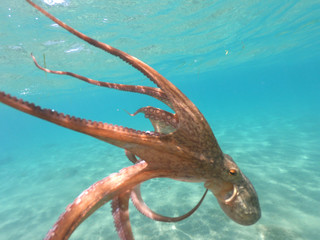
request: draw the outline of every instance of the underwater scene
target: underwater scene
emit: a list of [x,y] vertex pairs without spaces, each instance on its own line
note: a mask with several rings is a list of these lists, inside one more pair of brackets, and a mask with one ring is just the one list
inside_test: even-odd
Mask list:
[[[200,1],[194,0],[183,1],[65,0],[34,0],[43,8],[72,27],[89,36],[126,52],[151,66],[181,90],[199,109],[208,121],[223,152],[229,154],[252,183],[259,197],[262,217],[255,225],[243,226],[231,220],[222,210],[213,194],[209,192],[198,210],[185,220],[173,224],[151,220],[137,211],[131,202],[129,206],[131,224],[135,239],[206,240],[308,240],[319,239],[320,217],[320,5],[318,0],[257,1],[251,0]],[[99,81],[156,87],[149,79],[121,60],[82,41],[57,25],[23,0],[0,0],[0,90],[43,107],[79,117],[128,127],[145,131],[154,131],[150,121],[141,114],[129,116],[141,107],[151,106],[169,110],[163,103],[149,96],[91,85],[71,77],[45,73],[35,66],[30,55],[34,55],[40,65],[49,69],[73,72]],[[96,182],[131,165],[122,149],[84,134],[79,133],[26,114],[0,103],[0,240],[43,239],[59,217],[81,192]],[[192,183],[157,177],[141,184],[142,197],[151,209],[165,216],[179,216],[187,212],[197,204],[205,190],[203,183]],[[119,239],[112,218],[110,202],[97,210],[78,227],[69,239],[77,240]]]

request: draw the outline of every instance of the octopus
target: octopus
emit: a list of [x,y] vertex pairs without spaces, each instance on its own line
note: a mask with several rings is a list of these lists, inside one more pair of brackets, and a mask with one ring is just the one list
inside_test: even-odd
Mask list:
[[[119,58],[139,71],[154,83],[158,87],[151,87],[111,83],[94,80],[71,72],[55,71],[40,66],[32,55],[33,61],[39,69],[52,74],[67,75],[94,85],[148,95],[166,104],[174,113],[150,106],[143,107],[137,110],[132,116],[141,113],[150,121],[154,129],[153,131],[142,131],[120,126],[78,118],[50,109],[45,109],[1,91],[0,96],[0,102],[18,110],[61,126],[91,136],[100,140],[124,149],[127,157],[133,164],[118,171],[95,183],[85,190],[69,205],[46,235],[45,239],[57,240],[68,239],[75,229],[87,218],[100,207],[110,201],[116,230],[120,239],[125,240],[134,239],[130,222],[128,204],[131,197],[135,207],[141,212],[148,217],[157,221],[173,222],[180,221],[190,216],[200,205],[208,190],[212,192],[224,213],[237,223],[244,225],[250,225],[256,223],[261,216],[261,212],[257,194],[252,184],[229,155],[223,153],[206,119],[198,109],[179,89],[150,66],[138,59],[126,53],[107,44],[97,41],[67,25],[31,1],[25,0],[31,5],[47,17],[74,35],[90,44]],[[178,217],[171,217],[163,216],[151,210],[142,199],[140,191],[140,183],[155,178],[168,178],[180,181],[195,182],[204,182],[205,193],[196,206],[187,213]]]

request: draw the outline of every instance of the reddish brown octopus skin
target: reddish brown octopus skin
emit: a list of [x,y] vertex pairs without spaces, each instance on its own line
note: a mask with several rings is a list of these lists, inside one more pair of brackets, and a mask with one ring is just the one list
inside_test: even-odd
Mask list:
[[[4,92],[0,92],[0,102],[34,116],[56,124],[91,136],[124,149],[140,159],[137,163],[105,178],[97,182],[83,192],[68,206],[48,233],[45,239],[68,239],[77,226],[101,206],[112,199],[113,203],[113,211],[117,229],[120,239],[126,240],[133,239],[129,218],[127,204],[130,194],[139,184],[152,178],[163,177],[192,182],[204,182],[206,188],[213,193],[224,212],[233,220],[244,225],[254,224],[260,218],[261,213],[257,194],[252,185],[229,155],[224,154],[221,150],[207,121],[194,104],[175,86],[147,64],[132,56],[107,44],[95,40],[81,33],[62,22],[31,1],[25,0],[36,9],[69,32],[92,45],[118,57],[139,71],[156,84],[158,88],[107,83],[94,80],[69,72],[49,70],[41,67],[35,62],[38,68],[50,73],[75,77],[90,84],[149,95],[167,104],[175,113],[171,113],[151,107],[145,107],[137,110],[150,119],[154,127],[155,132],[145,132],[114,125],[77,118],[48,109],[43,109],[31,103],[12,97]],[[116,214],[117,206],[123,206],[121,214]]]
[[[131,195],[131,199],[134,205],[141,213],[149,218],[157,221],[170,222],[177,222],[187,218],[193,214],[198,208],[201,204],[207,193],[208,189],[207,189],[198,203],[195,207],[185,214],[181,216],[177,217],[169,217],[158,214],[151,210],[145,203],[142,198],[140,191],[140,183],[134,187],[134,188],[114,197],[111,204],[112,208],[112,213],[114,220],[115,226],[119,235],[120,239],[124,239],[128,240],[133,239],[133,237],[129,215],[128,202],[129,204],[129,198]],[[139,162],[135,155],[126,150],[126,155],[131,162],[135,164]]]

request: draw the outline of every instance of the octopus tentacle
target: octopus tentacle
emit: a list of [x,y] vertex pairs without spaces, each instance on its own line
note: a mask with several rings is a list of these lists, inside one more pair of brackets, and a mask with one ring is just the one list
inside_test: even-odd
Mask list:
[[[39,6],[31,1],[32,0],[26,0],[27,2],[47,17],[49,18],[60,26],[79,38],[98,48],[99,48],[113,55],[118,57],[124,61],[131,65],[145,75],[152,81],[157,85],[161,85],[162,80],[158,81],[157,77],[159,77],[165,79],[158,73],[153,69],[138,59],[124,52],[109,45],[96,40],[91,38],[84,34],[69,26],[65,23],[55,17]],[[168,80],[165,81],[169,82]]]
[[147,106],[148,107],[143,107],[139,109],[134,113],[129,115],[134,116],[139,113],[143,113],[147,119],[148,118],[150,120],[154,128],[155,132],[166,134],[170,133],[176,130],[178,126],[179,122],[178,117],[177,115],[155,107]]
[[129,209],[128,209],[131,190],[127,190],[127,191],[117,196],[112,199],[112,213],[115,225],[118,235],[121,240],[132,240],[134,239],[131,227],[129,216]]
[[93,213],[96,210],[104,204],[129,189],[142,182],[152,178],[161,176],[161,174],[166,174],[158,171],[153,171],[148,168],[148,164],[144,161],[143,161],[121,170],[117,173],[112,174],[105,178],[97,182],[84,191],[75,199],[73,203],[68,206],[63,214],[59,218],[47,235],[45,239],[48,240],[57,240],[68,239],[77,226]]
[[[60,26],[79,38],[100,49],[118,57],[138,70],[152,81],[167,95],[169,104],[178,115],[180,120],[179,124],[179,128],[172,137],[178,140],[185,139],[187,136],[195,142],[199,142],[196,150],[188,143],[182,141],[179,148],[192,149],[196,156],[205,156],[209,158],[215,158],[222,159],[223,154],[211,129],[205,118],[195,105],[175,86],[150,66],[138,59],[128,54],[105,43],[93,39],[69,26],[52,15],[34,3],[30,0],[25,0],[42,13]],[[206,151],[208,149],[212,149],[210,152]]]
[[[140,188],[140,184],[138,184],[132,190],[128,190],[125,192],[117,196],[112,199],[112,212],[116,229],[119,237],[122,240],[132,240],[134,239],[130,222],[129,215],[128,203],[130,196],[133,203],[137,210],[147,217],[154,220],[165,222],[177,222],[185,219],[190,216],[198,209],[206,195],[208,190],[207,189],[198,203],[195,207],[185,214],[181,216],[177,217],[169,217],[161,215],[151,210],[145,203],[142,198]],[[135,164],[141,161],[136,158],[136,156],[129,151],[126,150],[125,153],[129,160]]]
[[99,81],[89,78],[85,77],[81,75],[70,72],[64,71],[57,71],[42,67],[38,63],[32,53],[31,56],[36,66],[40,69],[48,73],[56,74],[61,75],[67,75],[78,79],[88,83],[94,85],[110,88],[123,91],[135,92],[138,93],[148,95],[157,99],[168,105],[169,105],[168,99],[166,95],[161,89],[152,87],[135,85],[118,84],[114,83]]
[[142,160],[138,160],[134,154],[127,150],[125,150],[125,154],[128,159],[133,163],[135,164],[141,161]]
[[78,118],[60,113],[51,109],[43,109],[31,103],[22,100],[0,91],[0,101],[12,107],[29,114],[67,128],[90,135],[94,137],[120,147],[124,148],[130,146],[130,144],[138,144],[148,146],[155,145],[161,146],[161,142],[159,138],[161,133],[154,132],[150,132],[138,131],[133,129],[120,126]]
[[[112,206],[112,213],[115,227],[119,237],[122,240],[132,240],[134,239],[131,226],[129,215],[129,202],[130,196],[132,189],[130,189],[119,195],[117,196],[112,199],[111,208]],[[136,156],[129,151],[125,149],[125,153],[127,157],[131,162],[135,164],[141,161],[136,158]]]
[[195,207],[185,214],[177,217],[169,217],[161,215],[151,210],[145,203],[142,198],[140,189],[140,185],[139,183],[131,192],[131,199],[134,205],[140,213],[151,219],[158,221],[167,222],[177,222],[185,219],[192,215],[199,207],[204,199],[207,193],[208,189],[206,189],[202,197]]
[[[185,214],[181,216],[175,217],[169,217],[161,215],[153,211],[147,206],[142,198],[141,192],[140,189],[140,183],[133,188],[131,192],[131,196],[130,196],[133,203],[137,210],[144,215],[149,218],[157,221],[168,222],[177,222],[185,219],[190,216],[198,209],[205,197],[207,193],[208,189],[207,188],[202,197],[195,207]],[[136,156],[129,151],[126,150],[125,153],[127,157],[131,162],[136,163],[140,161],[142,161],[136,158]],[[130,228],[126,230],[130,231]],[[115,221],[116,223],[116,218]],[[122,223],[117,223],[120,224]]]

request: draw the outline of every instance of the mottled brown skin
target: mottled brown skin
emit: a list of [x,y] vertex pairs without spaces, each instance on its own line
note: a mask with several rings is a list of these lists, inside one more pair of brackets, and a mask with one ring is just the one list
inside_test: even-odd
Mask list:
[[[149,218],[157,221],[168,222],[177,222],[187,218],[193,214],[198,208],[201,204],[205,197],[207,193],[208,189],[207,189],[198,203],[195,207],[185,214],[181,216],[175,217],[169,217],[161,215],[151,210],[145,203],[142,198],[140,190],[140,183],[132,189],[128,190],[122,194],[118,195],[112,199],[112,212],[116,229],[120,238],[127,240],[133,239],[133,236],[129,216],[129,208],[128,210],[129,197],[130,197],[135,207],[144,215]],[[130,161],[135,164],[139,162],[135,155],[128,151],[126,151],[126,155]]]
[[[38,67],[46,72],[63,75],[69,75],[91,84],[149,95],[167,104],[175,113],[170,113],[163,110],[150,107],[141,108],[138,112],[144,113],[150,120],[155,128],[154,132],[145,132],[109,124],[71,117],[49,109],[43,109],[31,103],[12,97],[4,92],[0,92],[0,101],[5,104],[24,112],[62,126],[91,136],[124,149],[140,159],[137,163],[109,176],[94,184],[78,196],[68,207],[48,233],[45,239],[68,239],[77,226],[97,209],[112,199],[116,206],[114,210],[116,226],[121,239],[133,239],[129,218],[126,212],[128,208],[127,204],[130,192],[141,183],[152,178],[163,177],[192,182],[204,182],[207,189],[211,190],[217,199],[221,207],[229,217],[240,224],[249,225],[254,223],[259,219],[261,214],[257,195],[251,183],[240,170],[230,156],[223,154],[211,129],[205,118],[193,103],[175,86],[152,68],[138,59],[109,45],[95,40],[81,33],[62,22],[29,0],[25,0],[30,4],[65,29],[92,45],[120,58],[138,70],[156,84],[158,88],[107,83],[94,80],[68,72],[54,71],[43,68],[35,62]],[[122,203],[123,213],[117,216],[116,210]],[[119,233],[123,230],[123,234]]]
[[[206,190],[202,197],[195,207],[185,214],[181,216],[175,217],[169,217],[161,215],[151,210],[145,203],[142,198],[140,189],[140,185],[141,184],[137,185],[132,189],[130,194],[132,202],[137,209],[139,211],[144,215],[150,218],[151,219],[158,221],[167,222],[177,222],[182,220],[192,215],[198,208],[201,204],[205,197],[207,193],[208,189],[206,189]],[[139,161],[136,157],[135,155],[128,151],[126,151],[126,155],[129,160],[133,163],[138,163]],[[121,207],[119,204],[113,203],[113,210],[116,208],[121,209]],[[155,127],[156,130],[159,127]]]

